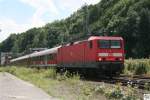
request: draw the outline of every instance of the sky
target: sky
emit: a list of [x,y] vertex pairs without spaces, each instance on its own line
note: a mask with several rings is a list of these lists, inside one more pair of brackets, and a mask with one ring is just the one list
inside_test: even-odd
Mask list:
[[1,42],[7,38],[10,34],[15,33],[19,33],[24,32],[31,28],[35,27],[39,27],[43,26],[47,23],[53,22],[53,21],[62,19],[68,17],[74,12],[86,4],[95,4],[99,2],[101,0],[0,0],[0,42]]

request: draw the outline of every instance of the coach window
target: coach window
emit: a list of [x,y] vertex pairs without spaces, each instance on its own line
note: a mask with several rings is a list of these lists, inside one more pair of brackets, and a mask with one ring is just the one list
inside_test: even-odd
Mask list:
[[51,61],[53,58],[53,54],[51,54]]
[[56,54],[53,54],[53,59],[56,59]]
[[89,41],[89,48],[92,48],[93,46],[92,41]]
[[53,60],[53,54],[51,54],[51,60]]
[[39,57],[36,57],[36,61],[40,60],[39,59]]
[[42,56],[40,56],[40,60],[42,60]]
[[36,59],[37,61],[41,60],[38,58],[40,58],[39,55]]
[[42,57],[42,60],[44,60],[44,56],[40,56]]
[[37,60],[36,59],[36,57],[33,57],[33,61]]
[[48,59],[51,60],[53,59],[53,55],[51,54],[49,54]]
[[51,60],[51,54],[48,55],[48,60]]

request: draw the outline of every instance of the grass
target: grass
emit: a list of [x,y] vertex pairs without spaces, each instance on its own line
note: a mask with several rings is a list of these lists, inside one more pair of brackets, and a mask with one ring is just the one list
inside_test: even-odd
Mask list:
[[105,93],[104,91],[105,96],[109,99],[125,100],[139,100],[137,99],[141,98],[136,95],[135,94],[139,93],[133,88],[129,87],[125,89],[120,86],[120,84],[117,85],[113,87],[115,88],[106,91]]
[[150,76],[150,59],[129,59],[125,61],[125,65],[124,74],[133,75],[146,75]]
[[[54,69],[42,69],[38,70],[33,68],[17,67],[0,67],[0,72],[8,72],[18,77],[35,85],[41,88],[45,91],[50,95],[56,97],[57,97],[63,100],[101,100],[105,99],[124,100],[135,100],[139,98],[141,98],[136,94],[138,94],[137,91],[135,93],[135,89],[131,87],[127,87],[126,91],[120,84],[108,86],[104,83],[99,84],[91,83],[87,81],[84,81],[80,80],[80,76],[77,74],[71,74],[68,72],[66,72],[63,74],[56,73],[56,70]],[[145,87],[148,88],[149,84],[146,84]]]

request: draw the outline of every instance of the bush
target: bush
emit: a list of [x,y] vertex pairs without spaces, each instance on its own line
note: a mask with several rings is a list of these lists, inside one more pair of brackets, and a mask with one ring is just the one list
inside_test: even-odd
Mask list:
[[56,79],[57,75],[57,74],[55,69],[46,69],[48,70],[44,70],[43,73],[44,77],[47,78],[51,78]]
[[149,72],[149,67],[148,69],[149,65],[145,62],[139,62],[135,70],[135,74],[137,75],[146,74]]
[[119,85],[117,86],[113,89],[106,92],[105,95],[107,97],[110,99],[121,99],[124,95],[122,90],[120,86]]
[[125,61],[125,66],[124,73],[127,74],[131,74],[131,73],[136,75],[149,74],[150,74],[150,60],[148,59],[138,59],[132,60],[134,59],[130,59]]
[[95,88],[95,92],[97,92],[103,94],[104,94],[105,90],[104,92],[105,88],[104,83],[102,84],[104,85],[98,86]]
[[94,91],[94,88],[88,85],[84,85],[82,89],[82,93],[87,96],[88,96],[92,95],[92,91]]
[[123,96],[122,100],[138,100],[138,98],[140,98],[137,94],[136,96],[137,92],[135,88],[132,88],[131,84],[130,86],[129,84],[127,90],[124,94],[124,98]]
[[73,85],[77,84],[80,80],[80,75],[78,74],[74,74],[70,73],[67,71],[62,74],[58,73],[57,74],[56,80],[57,79],[59,81],[65,81],[70,84]]
[[75,74],[71,75],[68,79],[67,77],[67,82],[71,84],[72,85],[76,85],[79,81],[80,83],[80,76],[78,74]]
[[14,67],[10,66],[12,67],[5,66],[7,67],[2,67],[0,68],[0,72],[6,72],[16,75],[16,67]]
[[66,73],[60,74],[58,72],[57,77],[58,82],[59,81],[62,81],[67,80],[67,79],[69,75],[68,71],[64,72]]
[[150,91],[150,83],[145,83],[144,88],[149,91]]

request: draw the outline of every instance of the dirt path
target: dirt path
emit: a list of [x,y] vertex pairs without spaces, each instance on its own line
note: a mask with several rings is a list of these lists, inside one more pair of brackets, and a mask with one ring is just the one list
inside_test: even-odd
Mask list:
[[0,100],[59,100],[54,98],[53,98],[48,95],[40,89],[31,84],[19,79],[16,77],[8,73],[0,73]]

